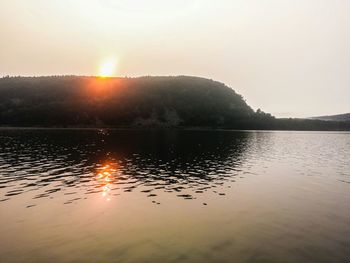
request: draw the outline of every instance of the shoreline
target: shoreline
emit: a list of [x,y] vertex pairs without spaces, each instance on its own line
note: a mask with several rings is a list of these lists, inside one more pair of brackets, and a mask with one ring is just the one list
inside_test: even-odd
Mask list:
[[350,133],[350,130],[322,129],[261,129],[236,129],[222,128],[200,127],[146,127],[148,128],[142,127],[56,127],[34,126],[0,126],[0,131],[3,130],[89,130],[93,131],[98,130],[109,130],[132,131],[146,131],[144,132],[151,131],[210,131],[233,132],[337,132]]

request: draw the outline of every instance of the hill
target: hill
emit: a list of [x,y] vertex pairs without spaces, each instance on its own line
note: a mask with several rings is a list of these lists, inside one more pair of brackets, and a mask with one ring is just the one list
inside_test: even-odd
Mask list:
[[182,128],[187,127],[237,129],[282,130],[350,130],[350,123],[344,122],[333,122],[318,120],[288,119],[277,119],[271,115],[260,110],[254,111],[245,101],[242,96],[229,87],[219,82],[203,78],[186,76],[164,77],[114,78],[84,77],[72,76],[53,76],[49,77],[5,77],[0,79],[0,126],[39,127],[172,127]]
[[327,116],[311,117],[310,119],[320,120],[329,121],[341,121],[339,122],[349,121],[350,123],[350,113],[348,113],[344,114],[332,115]]
[[231,126],[239,121],[247,119],[254,115],[254,111],[249,107],[240,95],[230,88],[221,83],[203,78],[181,76],[175,77],[108,78],[64,76],[62,77],[13,77],[0,79],[0,124],[15,126],[147,126]]

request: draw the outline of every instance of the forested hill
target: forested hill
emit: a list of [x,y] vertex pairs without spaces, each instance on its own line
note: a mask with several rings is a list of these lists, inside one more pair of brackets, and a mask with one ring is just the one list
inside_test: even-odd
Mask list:
[[247,104],[243,98],[232,89],[219,82],[203,78],[183,76],[171,77],[108,78],[67,76],[54,76],[50,77],[8,77],[0,78],[0,126],[42,127],[186,127],[220,128],[231,129],[310,130],[350,130],[350,122],[332,122],[317,120],[289,119],[278,119],[260,110],[254,111]]
[[175,77],[108,78],[64,76],[65,77],[12,77],[0,79],[0,124],[14,126],[143,126],[202,126],[211,127],[232,126],[239,121],[248,119],[254,115],[253,111],[235,91],[221,83],[203,78],[181,76]]

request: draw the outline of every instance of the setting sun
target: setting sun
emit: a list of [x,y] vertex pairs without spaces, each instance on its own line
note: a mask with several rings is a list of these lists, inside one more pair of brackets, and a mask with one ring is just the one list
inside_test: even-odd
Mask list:
[[117,64],[115,59],[110,59],[103,61],[103,62],[100,66],[99,70],[99,74],[97,74],[101,77],[111,77],[115,74],[116,68],[116,64]]

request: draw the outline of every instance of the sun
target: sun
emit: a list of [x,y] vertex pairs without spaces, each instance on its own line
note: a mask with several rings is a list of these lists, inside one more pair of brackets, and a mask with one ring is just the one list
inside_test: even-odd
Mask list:
[[106,77],[112,77],[115,73],[117,64],[116,59],[108,59],[104,61],[103,62],[101,65],[100,64],[98,76],[105,78]]

